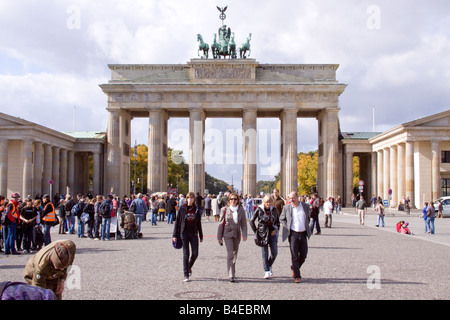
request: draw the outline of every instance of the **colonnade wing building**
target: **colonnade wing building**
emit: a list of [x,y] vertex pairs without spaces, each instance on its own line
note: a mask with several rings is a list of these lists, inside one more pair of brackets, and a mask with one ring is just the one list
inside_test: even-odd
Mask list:
[[390,199],[390,207],[396,207],[403,198],[409,197],[413,205],[417,208],[423,207],[424,202],[434,201],[442,196],[450,196],[450,109],[443,112],[402,124],[382,133],[343,133],[341,142],[344,162],[344,184],[346,205],[350,205],[353,186],[352,181],[352,158],[357,155],[360,159],[360,177],[365,181],[364,188],[368,191],[364,193],[370,197],[374,194],[384,199]]
[[[104,159],[106,136],[106,132],[79,132],[63,133],[11,115],[0,113],[0,195],[8,197],[15,192],[19,192],[22,198],[29,196],[60,193],[64,194],[68,193],[72,194],[85,193],[89,191],[100,194],[103,190]],[[89,167],[89,159],[92,163],[91,171]]]
[[[131,160],[131,127],[133,118],[148,118],[148,192],[166,191],[168,184],[168,118],[182,117],[189,118],[189,191],[204,193],[205,186],[205,118],[242,118],[243,172],[243,194],[256,194],[257,160],[257,117],[279,118],[281,124],[280,147],[281,195],[297,189],[298,174],[297,159],[297,131],[297,117],[304,117],[318,122],[318,156],[317,189],[321,197],[342,196],[345,204],[350,204],[353,186],[352,157],[360,157],[360,179],[364,181],[364,194],[370,198],[373,193],[387,200],[391,194],[391,205],[396,206],[402,198],[408,196],[416,207],[420,207],[424,200],[429,201],[450,193],[450,110],[404,124],[382,133],[340,132],[339,116],[339,97],[347,87],[336,79],[337,64],[308,65],[302,64],[261,64],[253,59],[214,60],[193,59],[186,64],[154,65],[109,65],[112,80],[99,86],[107,96],[108,126],[106,132],[72,133],[58,132],[13,116],[0,113],[0,194],[8,196],[13,192],[22,192],[22,196],[49,193],[49,180],[53,181],[52,192],[106,194],[112,192],[119,196],[129,193]],[[92,172],[87,163],[93,163]]]

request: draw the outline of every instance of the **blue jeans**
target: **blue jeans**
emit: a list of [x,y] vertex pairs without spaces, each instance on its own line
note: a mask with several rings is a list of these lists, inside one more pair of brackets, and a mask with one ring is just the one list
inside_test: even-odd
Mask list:
[[384,221],[384,216],[382,216],[378,215],[377,222],[377,226],[378,226],[380,225],[380,221],[381,221],[381,226],[383,227],[385,226]]
[[77,222],[78,230],[77,228],[78,234],[78,238],[83,237],[84,235],[84,228],[85,224],[84,223],[79,216],[78,218],[77,216]]
[[435,232],[435,227],[434,223],[435,217],[427,217],[426,223],[427,227],[427,232],[431,232],[431,234],[434,234]]
[[152,225],[158,225],[156,224],[158,211],[157,210],[153,210],[152,212],[152,216],[151,221]]
[[72,215],[66,218],[68,219],[66,220],[68,232],[71,234],[72,234],[76,233],[74,232],[75,220],[75,216],[72,216]]
[[315,225],[316,227],[317,233],[321,233],[321,230],[319,222],[319,218],[318,217],[316,221],[316,219],[311,219],[311,226],[310,224],[311,229],[311,233],[313,232],[314,228]]
[[43,225],[44,229],[44,247],[52,242],[51,240],[50,231],[52,226],[49,224],[44,223]]
[[[199,240],[198,235],[194,234],[183,234],[182,233],[181,238],[183,245],[183,266],[184,276],[189,276],[189,273],[196,260],[198,256],[199,246]],[[192,253],[192,255],[190,255],[189,243],[191,245]]]
[[17,223],[15,222],[10,222],[7,226],[3,226],[4,230],[4,236],[6,232],[5,243],[5,254],[8,254],[16,252],[16,248],[15,245],[16,239]]
[[173,223],[173,220],[175,213],[168,213],[167,221],[168,225],[169,223]]
[[[262,250],[262,255],[264,271],[270,271],[271,268],[277,256],[278,252],[278,232],[275,236],[269,235],[268,241],[268,245],[265,246],[261,248]],[[270,257],[269,254],[269,246],[270,248]]]
[[101,240],[106,240],[104,239],[110,240],[110,228],[111,218],[102,218],[102,227],[101,236]]
[[144,213],[135,213],[136,222],[138,226],[137,234],[138,233],[140,233],[141,227],[142,222],[145,216]]

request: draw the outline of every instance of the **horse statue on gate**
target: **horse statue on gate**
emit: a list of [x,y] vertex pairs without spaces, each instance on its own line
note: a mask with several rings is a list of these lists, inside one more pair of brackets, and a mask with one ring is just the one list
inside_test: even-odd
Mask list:
[[248,50],[249,52],[248,56],[250,56],[251,51],[250,48],[250,42],[252,34],[250,32],[248,38],[247,36],[247,41],[243,44],[241,46],[239,50],[240,52],[240,58],[242,59],[246,59],[246,54]]
[[216,39],[217,38],[217,34],[214,34],[214,38],[213,43],[211,46],[211,48],[213,59],[217,59],[218,58],[219,50],[220,47],[219,44]]
[[198,56],[200,56],[200,51],[203,51],[203,55],[205,55],[201,57],[207,59],[208,59],[208,57],[209,45],[203,41],[203,39],[201,35],[199,33],[197,36],[197,40],[199,43],[198,52]]
[[229,45],[229,54],[231,59],[235,59],[237,58],[236,49],[236,45],[234,39],[234,32],[232,32],[231,35]]

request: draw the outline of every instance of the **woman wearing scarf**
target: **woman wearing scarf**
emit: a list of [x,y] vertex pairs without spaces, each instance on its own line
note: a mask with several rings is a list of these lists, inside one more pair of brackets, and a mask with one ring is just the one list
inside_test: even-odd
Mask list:
[[217,239],[220,245],[223,245],[223,239],[227,250],[227,265],[229,280],[234,283],[235,279],[235,265],[236,263],[238,250],[242,233],[243,241],[247,241],[247,223],[245,209],[240,205],[239,196],[235,193],[233,193],[229,196],[228,205],[221,209]]

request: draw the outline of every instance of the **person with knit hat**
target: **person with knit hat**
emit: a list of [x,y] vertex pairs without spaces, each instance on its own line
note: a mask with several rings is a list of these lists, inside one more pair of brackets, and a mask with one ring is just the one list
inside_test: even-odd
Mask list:
[[64,289],[64,283],[67,276],[68,269],[72,264],[74,260],[76,251],[76,246],[74,242],[70,240],[59,240],[51,243],[43,248],[37,253],[29,259],[24,271],[24,278],[28,284],[52,290],[56,295],[58,300],[62,300],[62,293]]

